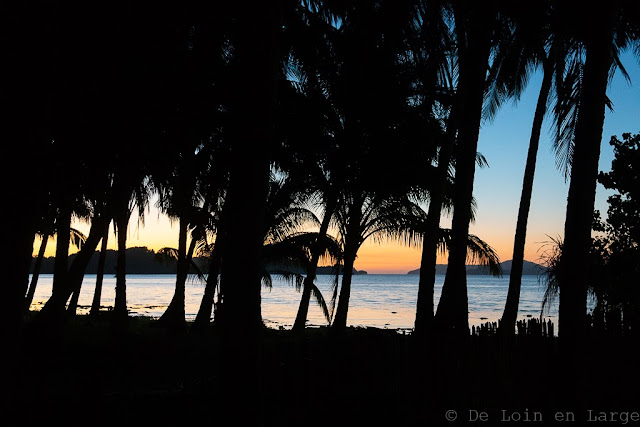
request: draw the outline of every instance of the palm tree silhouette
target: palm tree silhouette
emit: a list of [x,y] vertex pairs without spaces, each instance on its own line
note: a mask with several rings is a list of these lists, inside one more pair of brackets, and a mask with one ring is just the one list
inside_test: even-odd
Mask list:
[[563,264],[560,295],[559,324],[559,336],[567,342],[567,348],[574,350],[580,346],[575,344],[585,337],[588,273],[584,267],[588,262],[598,166],[605,110],[608,101],[606,92],[610,76],[615,67],[621,65],[618,56],[621,50],[629,46],[637,48],[638,44],[637,30],[639,21],[637,9],[631,2],[604,3],[601,8],[582,11],[578,19],[573,18],[568,5],[559,5],[561,15],[567,22],[572,35],[584,46],[585,60],[581,78],[581,88],[572,149],[570,180],[566,214],[562,258]]
[[516,227],[508,292],[504,310],[500,323],[502,331],[509,335],[514,334],[519,304],[527,225],[531,201],[538,148],[543,121],[547,110],[554,77],[564,69],[565,59],[568,55],[568,48],[559,28],[554,29],[553,9],[548,2],[541,2],[540,7],[536,9],[533,15],[531,11],[516,17],[516,30],[511,37],[503,37],[500,43],[505,44],[499,51],[500,57],[495,60],[493,66],[495,76],[492,80],[490,93],[498,99],[490,104],[490,117],[494,114],[496,108],[501,102],[500,98],[518,98],[534,66],[542,65],[543,77],[534,115],[524,175]]
[[[419,206],[405,197],[383,197],[358,191],[354,191],[342,195],[340,204],[336,214],[336,218],[339,240],[343,248],[343,259],[342,278],[337,306],[332,326],[333,330],[342,330],[346,327],[354,264],[359,248],[367,239],[371,238],[381,241],[388,239],[394,239],[415,245],[417,240],[416,228],[410,227],[413,223],[412,219],[420,215],[422,211]],[[331,305],[334,306],[338,288],[336,283]]]
[[[173,219],[177,219],[179,223],[178,246],[177,250],[164,247],[160,252],[170,256],[176,260],[177,272],[175,293],[167,309],[160,319],[160,323],[169,327],[182,329],[185,325],[185,293],[185,285],[194,251],[198,242],[205,243],[205,228],[208,215],[202,211],[203,196],[199,187],[200,175],[205,170],[208,163],[205,152],[187,146],[176,154],[177,161],[175,166],[169,168],[170,171],[164,180],[161,176],[155,185],[158,189],[159,198],[158,205]],[[187,242],[191,234],[191,244]]]
[[437,256],[440,245],[440,225],[442,212],[450,205],[450,187],[448,183],[453,167],[452,162],[457,128],[455,108],[455,93],[454,80],[456,76],[455,51],[450,27],[446,21],[449,11],[447,2],[425,2],[421,15],[423,23],[417,41],[416,66],[420,71],[420,78],[423,82],[425,103],[432,105],[434,110],[438,111],[440,117],[433,117],[442,123],[444,134],[434,133],[436,141],[440,141],[437,157],[437,166],[427,187],[429,207],[423,229],[422,251],[421,256],[414,332],[416,336],[424,335],[431,330],[434,316],[434,293]]
[[[272,176],[267,202],[265,220],[265,233],[263,253],[263,284],[270,286],[271,280],[269,270],[273,273],[294,282],[298,291],[305,286],[310,298],[313,295],[329,322],[329,315],[322,294],[309,277],[309,273],[320,257],[324,256],[335,259],[339,256],[338,243],[325,234],[303,231],[307,227],[318,225],[319,221],[315,215],[306,205],[311,192],[294,176],[286,176],[282,177]],[[308,273],[305,278],[298,274],[291,274],[291,270],[301,269]],[[317,245],[322,240],[322,246]]]
[[452,237],[448,258],[448,266],[442,291],[435,318],[436,327],[462,335],[468,333],[468,302],[466,282],[466,267],[468,232],[472,214],[471,209],[478,137],[482,115],[484,96],[494,35],[501,26],[496,2],[471,5],[453,2],[453,11],[459,70],[456,104],[456,119],[459,124],[457,133],[455,162],[456,166],[453,199]]
[[[38,233],[41,239],[41,242],[35,264],[32,273],[32,277],[27,294],[25,298],[25,307],[28,311],[34,297],[47,245],[47,242],[55,236],[55,230],[52,231],[47,231],[40,233]],[[71,235],[71,244],[77,248],[80,249],[86,241],[87,237],[77,229],[73,228],[70,229]]]
[[105,266],[109,233],[108,227],[106,231],[102,237],[97,269],[95,289],[94,290],[94,294],[90,311],[90,316],[95,317],[99,315],[101,306],[101,299]]

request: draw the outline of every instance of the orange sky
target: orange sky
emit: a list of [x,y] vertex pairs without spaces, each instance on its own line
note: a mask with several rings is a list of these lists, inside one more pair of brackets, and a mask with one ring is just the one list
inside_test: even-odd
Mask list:
[[[407,247],[397,243],[391,242],[380,244],[369,241],[364,243],[360,250],[354,267],[359,270],[364,270],[370,273],[389,273],[404,274],[410,270],[418,268],[420,264],[421,248]],[[153,250],[157,250],[164,246],[177,247],[178,231],[177,223],[172,224],[165,215],[159,215],[153,209],[146,217],[144,225],[138,223],[137,216],[133,217],[129,229],[128,246],[146,246]],[[515,218],[512,223],[498,228],[489,224],[483,228],[478,224],[472,225],[471,232],[486,240],[498,253],[501,260],[511,259],[513,240],[513,232],[515,228]],[[533,236],[529,238],[525,258],[535,262],[539,256],[538,249],[542,242],[549,239],[535,227],[531,227]],[[55,254],[55,240],[50,240],[47,247],[47,257]],[[87,234],[89,230],[88,224],[75,222],[74,227]],[[115,239],[112,228],[108,245],[109,249],[115,249]],[[40,243],[38,239],[34,247],[34,255],[37,254]],[[440,256],[438,262],[446,264],[446,257]],[[442,226],[448,226],[446,217]]]

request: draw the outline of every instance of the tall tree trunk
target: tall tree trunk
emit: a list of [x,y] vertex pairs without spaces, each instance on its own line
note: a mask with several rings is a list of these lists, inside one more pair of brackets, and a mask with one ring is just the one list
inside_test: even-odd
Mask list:
[[185,326],[185,286],[189,268],[189,256],[192,253],[195,246],[196,240],[192,238],[191,246],[189,250],[189,254],[187,252],[188,222],[181,217],[179,228],[179,235],[176,278],[176,285],[174,295],[167,308],[159,320],[160,324],[170,328],[183,329]]
[[207,279],[204,292],[198,312],[194,321],[193,328],[200,330],[204,330],[210,324],[216,290],[218,287],[222,250],[221,248],[223,239],[219,233],[209,261],[209,267]]
[[307,319],[311,293],[315,278],[320,257],[325,248],[320,239],[326,238],[330,222],[337,203],[337,197],[331,196],[327,203],[323,219],[319,231],[318,238],[314,246],[314,250],[309,269],[303,283],[303,290],[296,318],[291,331],[299,332],[305,328]]
[[429,334],[433,326],[434,308],[434,294],[437,258],[439,239],[441,215],[446,187],[447,178],[454,147],[457,125],[454,107],[449,118],[445,139],[445,144],[440,149],[436,174],[436,181],[431,192],[424,233],[420,267],[415,326],[414,332],[416,336],[425,336]]
[[586,399],[585,392],[589,386],[585,373],[588,369],[585,355],[588,351],[585,340],[587,325],[587,283],[589,279],[589,254],[592,242],[591,235],[600,149],[605,113],[607,84],[612,61],[613,37],[614,1],[597,7],[597,17],[590,29],[590,39],[586,43],[586,54],[578,116],[576,126],[564,231],[564,240],[560,266],[559,329],[560,359],[559,392],[568,397],[567,404],[584,413]]
[[69,270],[65,301],[71,296],[67,310],[67,315],[72,316],[76,315],[78,301],[86,269],[97,247],[98,243],[102,240],[104,235],[108,232],[110,222],[110,218],[103,215],[93,218],[89,234],[81,249],[77,254]]
[[68,203],[63,203],[56,221],[56,246],[52,292],[50,297],[37,315],[36,326],[44,328],[48,330],[54,330],[59,328],[62,323],[64,311],[69,294],[67,293],[69,275],[68,266],[71,226],[71,208]]
[[332,329],[339,332],[346,330],[352,278],[353,274],[353,270],[357,249],[352,247],[344,252],[344,264],[342,274],[342,279],[341,286],[336,313],[332,326]]
[[101,298],[105,265],[106,260],[108,239],[109,231],[108,226],[102,238],[101,248],[99,256],[97,269],[95,289],[90,312],[90,316],[94,317],[99,315],[100,311],[101,303]]
[[[466,267],[468,236],[470,222],[478,138],[482,113],[483,98],[491,46],[491,37],[492,17],[487,11],[483,12],[475,11],[480,15],[469,18],[466,37],[461,48],[460,58],[458,94],[459,129],[457,143],[456,168],[453,201],[454,210],[452,219],[451,240],[449,248],[448,266],[435,319],[438,328],[450,330],[455,333],[468,334],[468,300],[466,278]],[[466,23],[459,23],[456,16],[456,27]]]
[[611,20],[609,16],[609,22],[604,22],[595,29],[592,38],[586,47],[586,58],[580,107],[575,132],[575,139],[565,222],[563,251],[562,256],[559,315],[559,336],[561,340],[572,344],[585,336],[586,328],[588,266],[591,243],[591,235],[600,149],[605,112],[607,83],[612,60],[611,54],[613,33]]
[[34,267],[33,271],[30,285],[27,294],[25,298],[25,311],[29,311],[31,305],[34,297],[44,256],[49,238],[49,235],[43,235],[39,250]]
[[223,368],[222,383],[225,409],[232,408],[242,400],[246,409],[241,413],[233,412],[225,415],[234,416],[239,424],[258,424],[262,416],[260,406],[262,402],[260,373],[261,299],[261,270],[265,204],[269,178],[270,156],[279,69],[278,35],[281,29],[280,8],[279,3],[263,2],[248,8],[234,6],[238,27],[235,33],[235,50],[231,66],[237,78],[229,113],[233,118],[229,130],[231,143],[230,166],[230,182],[224,209],[229,212],[224,222],[228,239],[223,260],[221,278],[224,289],[225,319],[222,330],[222,341],[224,350],[220,355]]
[[127,204],[121,207],[119,211],[114,218],[114,223],[117,233],[117,253],[116,276],[115,299],[114,303],[113,316],[114,325],[118,331],[126,327],[128,315],[126,296],[126,247],[128,223],[130,218],[130,211]]
[[544,117],[546,113],[546,107],[553,78],[553,63],[550,56],[543,62],[543,78],[535,110],[523,181],[522,190],[518,213],[513,252],[508,292],[500,327],[503,332],[510,335],[514,333],[517,317],[520,296],[527,226],[533,187],[539,141]]
[[57,235],[56,236],[56,247],[54,267],[54,272],[52,290],[52,296],[64,290],[66,284],[68,269],[68,263],[71,228],[71,217],[72,215],[71,208],[66,202],[61,207],[56,226]]

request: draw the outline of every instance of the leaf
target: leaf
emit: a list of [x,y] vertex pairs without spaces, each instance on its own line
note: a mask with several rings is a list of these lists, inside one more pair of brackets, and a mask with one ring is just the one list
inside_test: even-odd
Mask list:
[[320,307],[327,322],[329,325],[331,322],[331,314],[321,293],[319,289],[316,285],[312,283],[311,286],[311,294],[314,298],[318,306]]

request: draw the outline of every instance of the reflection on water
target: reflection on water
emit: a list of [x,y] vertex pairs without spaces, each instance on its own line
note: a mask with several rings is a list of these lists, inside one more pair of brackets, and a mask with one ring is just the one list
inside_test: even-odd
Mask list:
[[[398,329],[409,329],[414,326],[418,275],[389,275],[372,274],[353,276],[348,325]],[[172,298],[175,284],[175,275],[127,275],[127,303],[131,314],[158,317],[162,314]],[[469,275],[468,279],[469,317],[470,326],[490,321],[497,321],[502,314],[508,288],[509,276],[498,277]],[[295,318],[301,296],[290,284],[274,277],[272,290],[262,288],[262,314],[265,324],[271,327],[290,328]],[[539,283],[537,276],[523,276],[519,314],[519,318],[539,317],[544,289]],[[187,320],[193,320],[197,314],[205,285],[195,280],[187,283],[185,302]],[[94,291],[95,275],[87,275],[84,280],[79,301],[78,313],[86,313],[90,307]],[[38,309],[51,295],[52,275],[41,275],[39,281],[32,309]],[[115,295],[115,277],[106,275],[103,282],[102,304],[105,308],[112,307]],[[308,324],[313,326],[327,325],[321,310],[312,299],[309,310]],[[332,276],[320,275],[316,283],[328,302],[331,296]],[[435,302],[438,302],[444,276],[436,276]],[[545,317],[557,321],[557,303]]]

